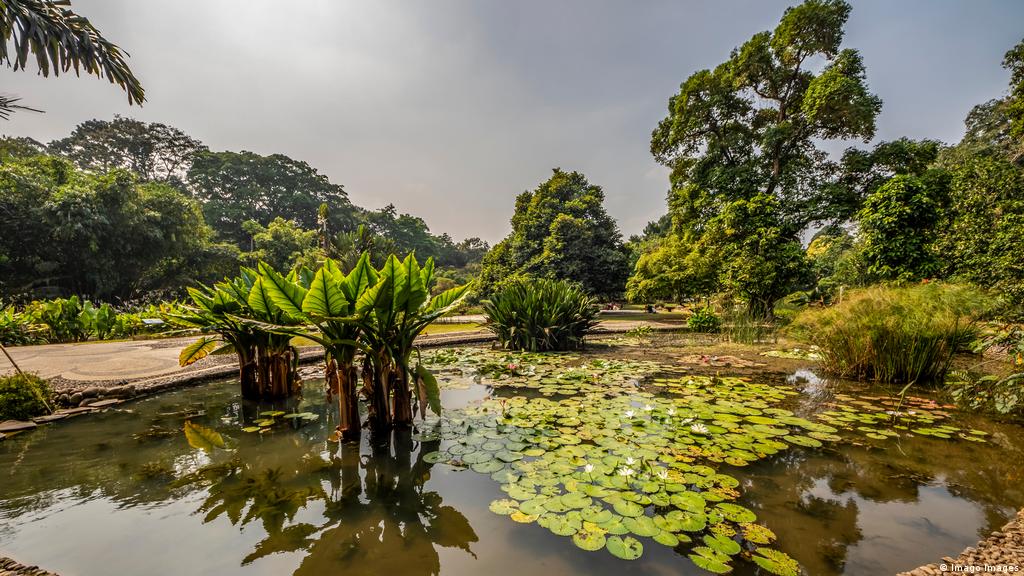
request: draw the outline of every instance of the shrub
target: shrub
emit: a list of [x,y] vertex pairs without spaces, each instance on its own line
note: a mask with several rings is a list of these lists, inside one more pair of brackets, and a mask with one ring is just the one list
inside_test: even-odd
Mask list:
[[721,326],[721,321],[720,317],[716,315],[711,307],[707,306],[694,312],[687,320],[687,324],[690,329],[696,332],[705,333],[713,333],[718,332]]
[[974,289],[959,285],[928,283],[907,287],[888,287],[878,286],[850,293],[844,301],[829,308],[806,310],[798,316],[791,327],[791,333],[820,346],[823,368],[842,377],[893,383],[942,383],[955,352],[977,337],[977,321],[990,305],[988,296]]
[[51,396],[51,391],[47,382],[37,376],[30,374],[17,374],[9,376],[0,377],[0,420],[14,419],[19,420],[24,420],[50,412],[49,403]]
[[581,289],[564,281],[541,280],[521,280],[508,286],[484,304],[484,312],[487,318],[485,327],[495,334],[503,348],[509,349],[535,351],[555,351],[579,349],[583,347],[585,334],[596,325],[597,303]]

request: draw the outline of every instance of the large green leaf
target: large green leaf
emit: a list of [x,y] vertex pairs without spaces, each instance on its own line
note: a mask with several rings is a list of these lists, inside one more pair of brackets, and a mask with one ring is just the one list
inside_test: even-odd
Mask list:
[[435,414],[439,416],[441,415],[440,391],[438,383],[435,377],[427,368],[422,365],[417,365],[416,369],[417,373],[417,382],[419,389],[421,401],[421,417],[425,416],[425,408],[423,405],[424,398],[426,403]]
[[464,297],[471,284],[455,287],[439,294],[432,299],[424,312],[430,314],[438,314],[443,313],[458,304],[460,300]]
[[219,340],[212,337],[204,336],[184,348],[179,355],[179,366],[188,366],[210,354],[218,346]]
[[307,290],[293,281],[283,276],[266,263],[260,262],[259,269],[262,274],[261,285],[274,304],[286,314],[294,318],[303,318],[302,307]]
[[336,278],[324,267],[318,269],[313,279],[309,290],[306,294],[301,306],[303,311],[308,314],[321,317],[337,317],[347,315],[349,306],[349,302]]
[[419,265],[413,253],[410,253],[401,264],[395,279],[395,286],[393,298],[393,306],[396,311],[400,311],[408,315],[415,314],[427,299],[429,295],[424,284]]
[[256,313],[264,318],[269,317],[277,310],[270,295],[266,289],[262,278],[258,278],[254,283],[248,295],[247,302],[248,306]]

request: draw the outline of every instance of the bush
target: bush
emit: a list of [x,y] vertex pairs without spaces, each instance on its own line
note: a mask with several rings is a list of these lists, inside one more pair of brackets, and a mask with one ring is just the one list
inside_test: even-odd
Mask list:
[[30,374],[17,374],[10,376],[0,377],[0,421],[9,419],[24,420],[50,412],[49,404],[52,393],[47,382],[37,376]]
[[716,315],[711,307],[707,306],[692,313],[687,320],[687,324],[690,329],[696,332],[705,333],[714,333],[718,332],[721,326],[721,321],[720,317]]
[[596,302],[581,289],[567,282],[541,279],[537,280],[521,280],[506,287],[483,305],[487,320],[484,326],[495,334],[502,346],[507,349],[535,351],[555,351],[579,349],[583,347],[585,334],[597,324],[596,317],[598,312]]
[[850,293],[844,301],[829,308],[806,310],[797,317],[790,329],[791,334],[821,347],[822,365],[827,371],[843,377],[892,383],[942,383],[954,354],[978,336],[977,322],[990,306],[989,298],[983,293],[965,286],[946,284],[928,283],[907,287],[888,287],[878,286]]

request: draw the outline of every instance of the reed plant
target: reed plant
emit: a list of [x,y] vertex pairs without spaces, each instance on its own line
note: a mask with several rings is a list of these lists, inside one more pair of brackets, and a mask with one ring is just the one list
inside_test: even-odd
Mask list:
[[808,309],[798,315],[789,329],[790,334],[820,346],[822,368],[840,377],[879,382],[905,384],[942,384],[956,351],[964,348],[978,336],[978,321],[990,307],[990,300],[985,293],[967,286],[951,284],[930,283],[903,287],[877,286],[850,293],[842,302],[830,307]]

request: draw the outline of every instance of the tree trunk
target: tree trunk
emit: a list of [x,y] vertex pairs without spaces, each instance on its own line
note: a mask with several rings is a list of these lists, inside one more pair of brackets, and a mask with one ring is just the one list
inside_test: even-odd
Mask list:
[[342,366],[340,370],[336,370],[338,390],[340,425],[339,429],[343,440],[358,440],[361,433],[361,423],[359,418],[358,403],[356,392],[356,386],[357,372],[355,366],[348,364]]
[[392,395],[393,401],[393,423],[396,427],[405,428],[410,427],[413,422],[413,416],[411,398],[411,391],[408,382],[408,377],[404,370],[400,369],[394,374]]
[[237,354],[239,366],[239,374],[242,397],[248,399],[259,399],[261,396],[259,388],[259,383],[256,360],[249,351],[238,350]]
[[373,431],[380,432],[387,432],[391,426],[389,406],[389,387],[390,371],[388,367],[372,362],[367,358],[363,370],[364,390],[368,393],[369,404],[368,423]]

